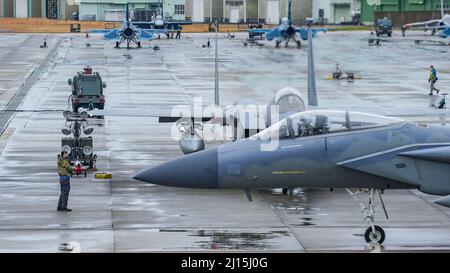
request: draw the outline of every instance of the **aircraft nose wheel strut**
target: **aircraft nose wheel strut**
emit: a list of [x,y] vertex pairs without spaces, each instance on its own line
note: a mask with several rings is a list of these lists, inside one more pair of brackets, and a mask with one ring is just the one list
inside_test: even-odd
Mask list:
[[[380,189],[360,189],[354,192],[346,188],[346,191],[353,197],[355,201],[359,203],[361,207],[361,212],[364,217],[364,221],[368,222],[370,226],[366,230],[364,236],[367,243],[376,243],[380,245],[384,242],[385,238],[385,233],[382,227],[375,225],[374,220],[375,216],[374,196],[376,191],[380,197],[380,201],[385,214],[386,218],[389,219],[381,194],[382,193]],[[357,196],[357,195],[363,193],[367,193],[369,196],[369,198],[367,206],[363,203],[361,201]]]

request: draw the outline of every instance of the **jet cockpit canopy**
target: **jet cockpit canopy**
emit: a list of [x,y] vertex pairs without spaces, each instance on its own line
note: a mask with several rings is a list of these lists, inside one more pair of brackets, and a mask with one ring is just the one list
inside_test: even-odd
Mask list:
[[295,138],[332,133],[345,131],[367,129],[371,128],[380,127],[402,122],[402,120],[394,118],[366,113],[349,111],[327,110],[310,110],[312,111],[307,111],[296,113],[278,122],[252,137],[254,139],[265,140],[269,140],[275,137],[280,139],[287,138]]

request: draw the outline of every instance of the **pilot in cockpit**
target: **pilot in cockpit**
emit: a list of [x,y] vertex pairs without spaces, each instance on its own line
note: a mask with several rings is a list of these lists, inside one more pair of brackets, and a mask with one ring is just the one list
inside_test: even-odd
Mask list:
[[318,115],[316,116],[315,125],[315,135],[324,134],[328,133],[330,128],[328,116],[324,115]]
[[308,116],[304,116],[300,118],[299,135],[300,137],[313,135],[314,133],[314,128],[312,118]]
[[329,120],[327,116],[325,115],[317,115],[312,117],[310,116],[302,116],[298,122],[295,126],[294,131],[296,136],[301,137],[316,135],[325,134],[329,132]]

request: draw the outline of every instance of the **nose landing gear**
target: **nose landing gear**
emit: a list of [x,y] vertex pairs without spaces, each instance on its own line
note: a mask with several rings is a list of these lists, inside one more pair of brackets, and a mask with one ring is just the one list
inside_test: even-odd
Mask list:
[[[376,189],[370,188],[372,189],[360,189],[354,192],[348,189],[345,190],[355,199],[355,201],[359,203],[361,207],[361,211],[364,216],[364,220],[369,223],[370,226],[366,229],[364,237],[367,243],[376,243],[380,245],[384,242],[385,238],[385,233],[382,227],[378,226],[374,224],[375,211],[374,206],[374,195],[375,191],[378,193],[382,207],[384,211],[386,218],[389,219],[381,194],[382,193],[380,189]],[[369,195],[368,206],[364,205],[357,196],[357,195],[361,193],[366,193]]]

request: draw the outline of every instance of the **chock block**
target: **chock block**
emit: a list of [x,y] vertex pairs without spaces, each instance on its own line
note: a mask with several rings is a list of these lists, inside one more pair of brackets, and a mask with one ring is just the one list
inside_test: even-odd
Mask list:
[[96,179],[110,179],[112,178],[112,174],[108,173],[96,173],[95,176]]

